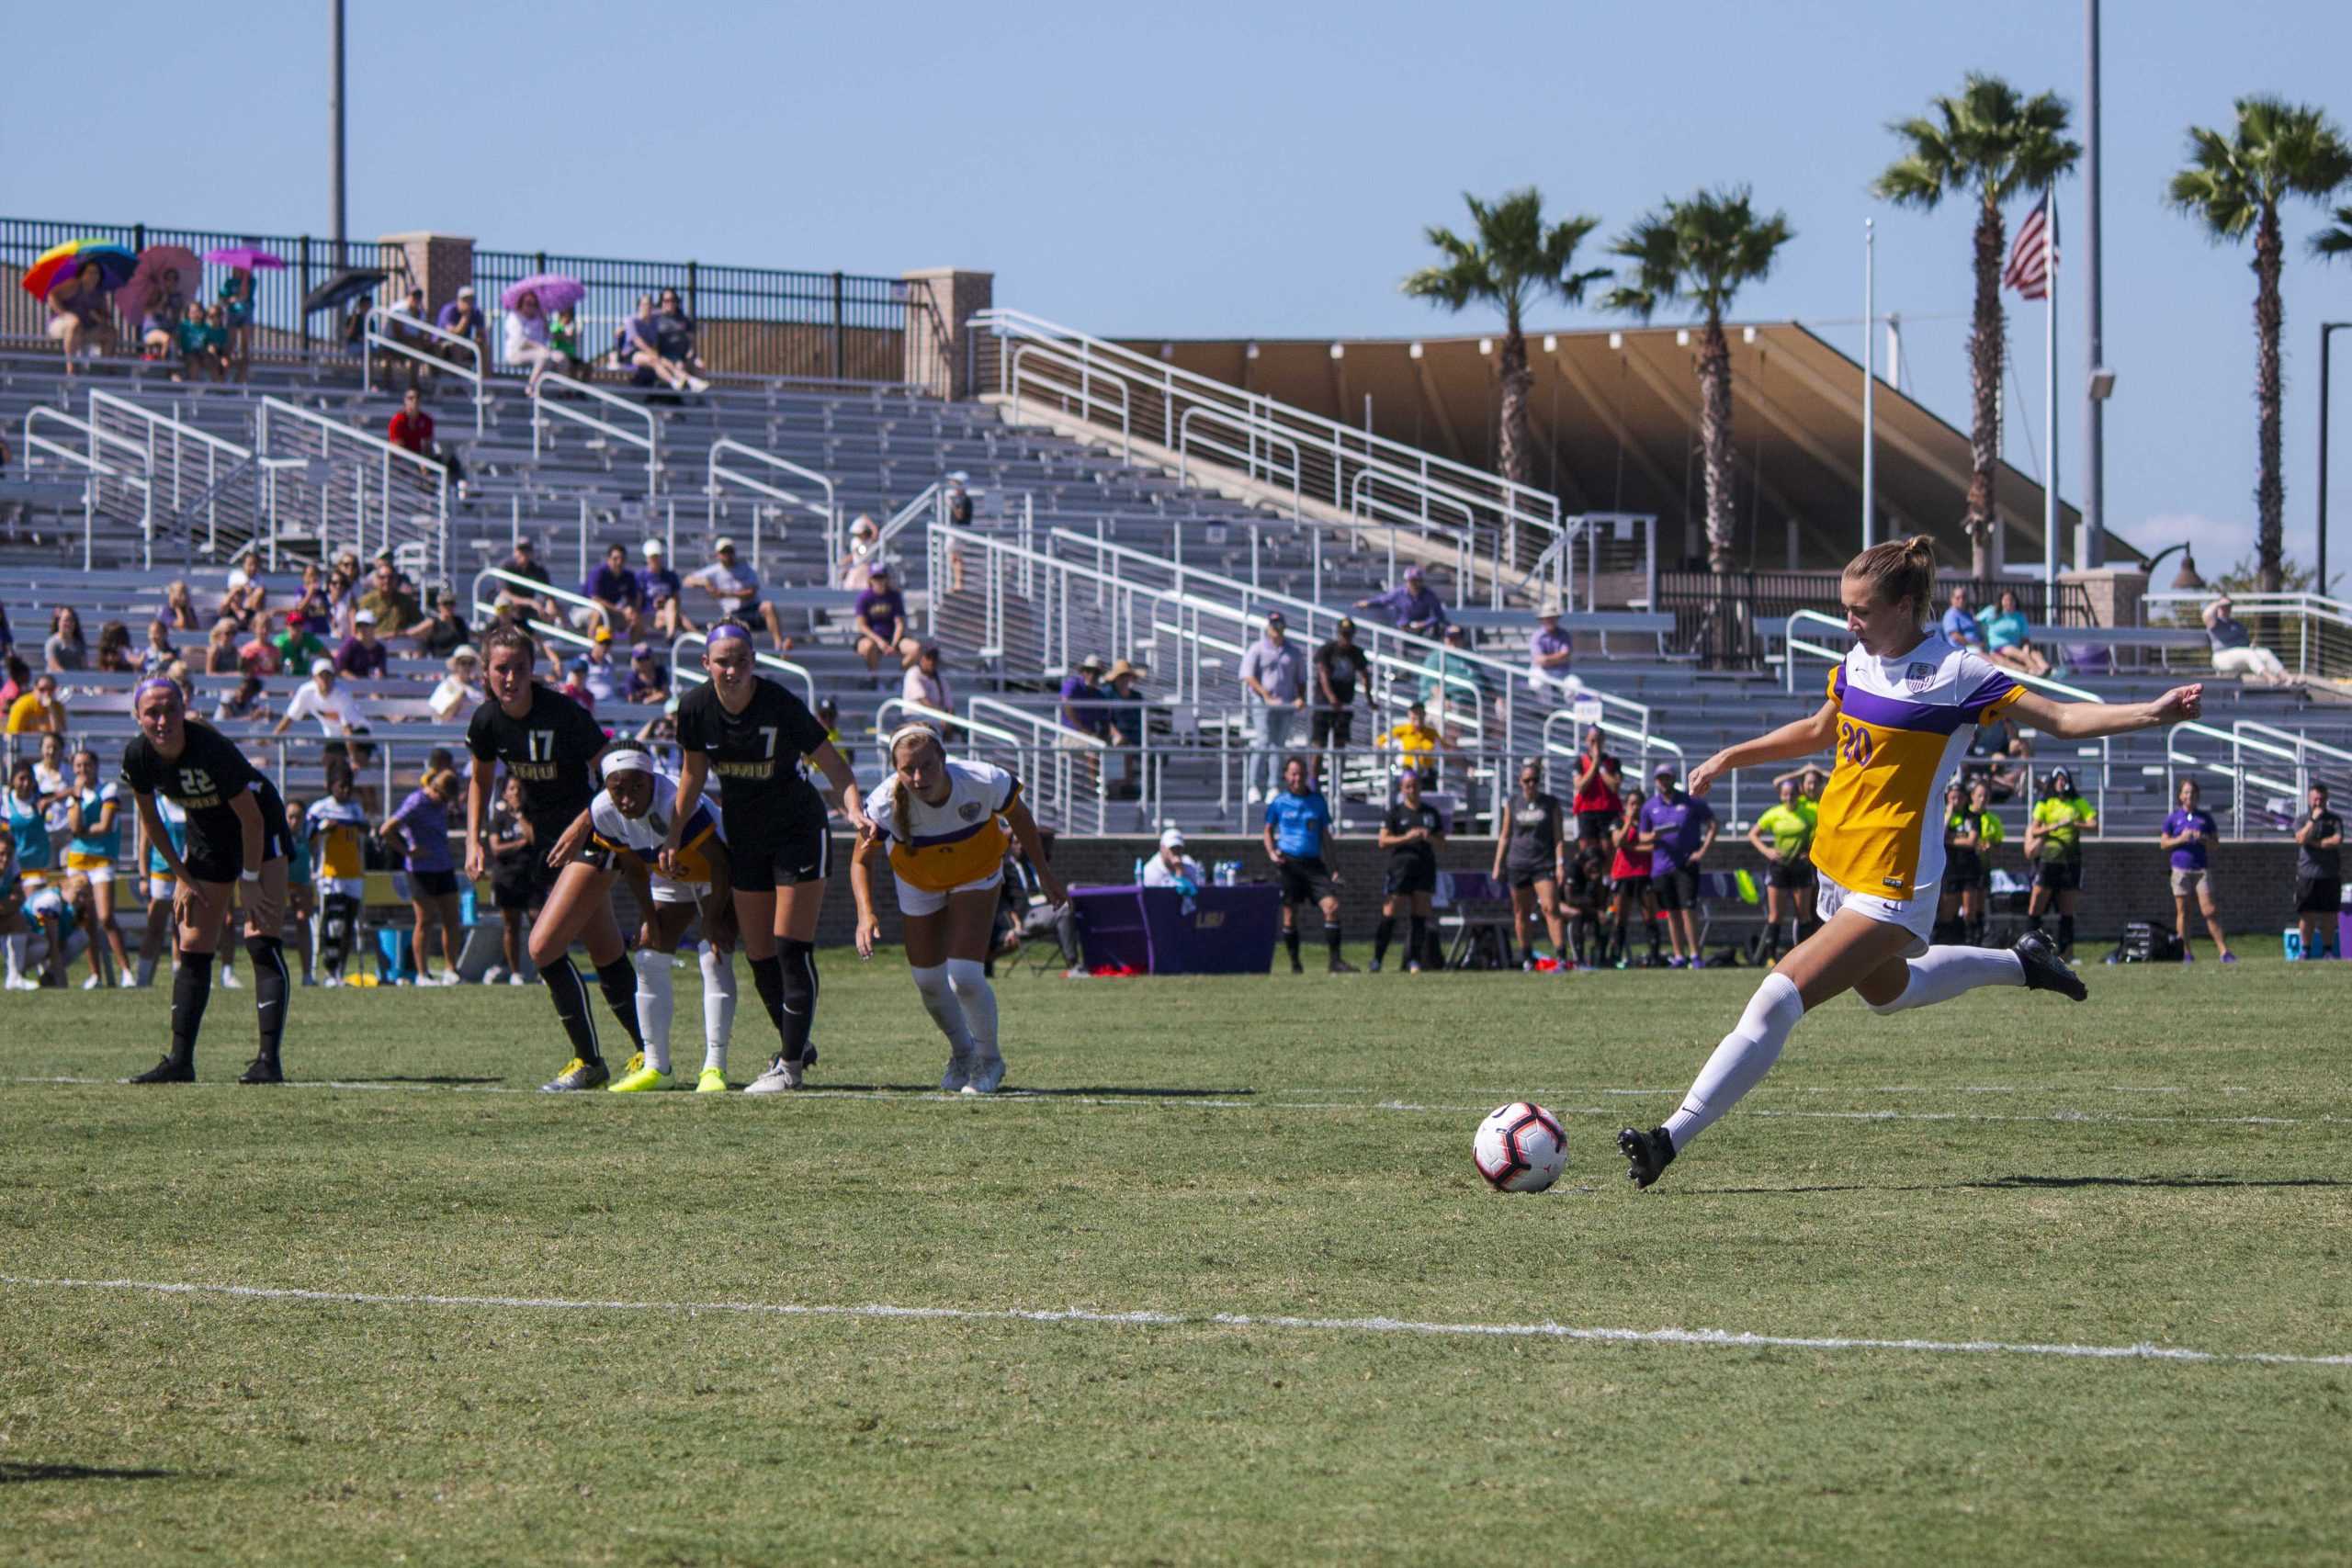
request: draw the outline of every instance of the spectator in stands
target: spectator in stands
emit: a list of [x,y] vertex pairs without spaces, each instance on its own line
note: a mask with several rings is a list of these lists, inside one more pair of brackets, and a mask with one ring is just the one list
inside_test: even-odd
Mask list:
[[1612,835],[1623,817],[1622,796],[1624,784],[1620,759],[1605,751],[1603,732],[1596,725],[1586,728],[1577,760],[1570,807],[1576,818],[1578,842],[1600,845]]
[[2293,836],[2298,848],[2296,868],[2296,913],[2303,956],[2316,959],[2329,951],[2340,917],[2342,887],[2341,852],[2344,822],[2330,807],[2327,785],[2314,782],[2309,787],[2306,811],[2297,819]]
[[0,717],[4,717],[6,710],[17,698],[31,691],[33,679],[29,667],[19,656],[11,651],[0,658]]
[[129,628],[123,621],[110,619],[102,626],[93,660],[93,667],[102,673],[127,673],[137,668],[131,653]]
[[574,657],[562,666],[562,678],[558,687],[559,691],[593,715],[594,711],[594,697],[587,683],[589,665],[585,657]]
[[177,346],[176,335],[190,302],[182,286],[179,269],[167,266],[150,290],[139,326],[142,360],[162,361],[172,358]]
[[250,367],[252,333],[257,308],[257,291],[252,268],[232,268],[218,292],[218,308],[220,312],[220,323],[229,334],[230,356],[237,381],[246,380]]
[[478,651],[469,644],[460,644],[447,656],[445,665],[446,673],[427,702],[435,722],[447,725],[465,724],[484,699]]
[[638,572],[641,609],[651,621],[651,630],[673,638],[695,628],[683,611],[684,584],[678,574],[670,568],[663,541],[649,537],[642,543],[641,551],[645,564]]
[[1397,769],[1417,773],[1424,789],[1435,787],[1435,753],[1458,750],[1440,728],[1430,724],[1425,704],[1416,700],[1409,705],[1407,716],[1376,738],[1376,745],[1385,751],[1395,751],[1394,764]]
[[974,517],[974,502],[967,487],[968,475],[961,471],[948,474],[944,501],[947,521],[952,527],[970,527]]
[[[562,624],[554,599],[544,594],[535,594],[520,583],[500,581],[497,584],[495,604],[502,609],[512,609],[517,618],[537,618],[552,624]],[[514,539],[509,556],[497,563],[500,570],[544,588],[551,586],[551,581],[537,559],[533,541],[526,536]]]
[[[1245,692],[1244,706],[1250,722],[1250,744],[1258,754],[1244,763],[1248,802],[1253,805],[1280,792],[1288,765],[1283,754],[1299,742],[1299,718],[1307,705],[1306,660],[1299,646],[1288,642],[1285,618],[1280,611],[1270,611],[1264,617],[1262,636],[1245,651],[1238,672]],[[1258,782],[1261,773],[1265,783],[1262,794]]]
[[2291,680],[2275,651],[2253,644],[2250,631],[2232,615],[2233,600],[2224,593],[2205,606],[2202,616],[2211,647],[2212,667],[2218,674],[2232,675],[2267,684],[2287,683]]
[[2082,883],[2081,831],[2098,827],[2094,804],[2078,794],[2069,770],[2059,766],[2050,773],[2042,799],[2034,805],[2022,848],[2028,860],[2035,863],[2034,882],[2028,907],[2028,928],[2039,931],[2044,913],[2055,906],[2059,922],[2058,946],[2062,956],[2071,956],[2074,945],[2076,909]]
[[879,526],[870,515],[861,513],[851,525],[847,549],[838,563],[839,586],[848,592],[862,592],[869,583],[871,568],[880,550]]
[[1148,672],[1124,658],[1113,662],[1098,708],[1104,721],[1103,738],[1114,750],[1107,759],[1109,770],[1105,791],[1111,799],[1135,799],[1140,795],[1141,754],[1148,722],[1147,706],[1137,683]]
[[433,615],[407,633],[417,641],[419,652],[426,656],[447,659],[458,649],[469,641],[469,629],[458,614],[454,597],[446,590],[435,592]]
[[1967,585],[1955,583],[1950,591],[1947,608],[1940,619],[1940,629],[1946,639],[1957,647],[1981,653],[1984,648],[1984,637],[1977,617],[1969,607]]
[[35,733],[64,733],[68,725],[66,709],[58,694],[58,683],[53,674],[44,671],[32,679],[30,690],[20,693],[9,707],[6,728],[9,735]]
[[586,574],[579,587],[580,595],[594,602],[593,605],[573,606],[569,620],[574,629],[584,632],[600,626],[612,633],[635,633],[643,605],[643,587],[636,572],[630,569],[627,547],[617,541],[608,545],[602,561]]
[[328,570],[325,585],[328,605],[328,626],[316,629],[319,637],[338,639],[349,634],[361,587],[361,575],[356,552],[346,550],[338,553]]
[[425,617],[413,593],[407,589],[390,557],[379,558],[371,574],[368,589],[358,597],[358,610],[372,616],[377,637],[387,638],[413,634]]
[[936,642],[924,642],[921,646],[916,660],[904,671],[901,694],[904,699],[944,712],[952,710],[952,699],[942,671],[943,659],[941,648]]
[[1303,974],[1296,911],[1303,903],[1315,902],[1322,914],[1329,973],[1354,972],[1341,955],[1342,936],[1340,918],[1339,880],[1325,863],[1326,841],[1335,824],[1327,798],[1310,785],[1304,758],[1293,756],[1283,766],[1283,787],[1264,803],[1263,842],[1282,889],[1283,938],[1292,974]]
[[548,344],[560,362],[557,367],[563,375],[584,381],[591,378],[592,367],[582,351],[580,332],[575,305],[566,305],[552,314],[548,322]]
[[592,635],[590,648],[584,657],[586,667],[582,675],[594,703],[609,703],[620,700],[625,678],[613,663],[614,635],[608,626],[599,626]]
[[295,690],[286,708],[270,733],[273,738],[284,735],[292,723],[307,718],[316,719],[322,735],[332,739],[362,736],[368,733],[363,714],[353,694],[340,683],[336,663],[322,659],[312,664],[311,681]]
[[[185,304],[171,336],[179,362],[171,378],[176,381],[210,373],[216,382],[226,381],[229,368],[225,327],[215,328],[209,321],[205,306],[192,299]],[[216,330],[220,342],[216,345],[214,339]]]
[[877,558],[868,568],[868,585],[856,598],[854,614],[858,631],[856,650],[872,672],[885,655],[898,658],[902,668],[913,665],[920,653],[921,642],[910,634],[905,601],[888,561]]
[[208,636],[204,661],[205,673],[217,675],[235,673],[240,670],[240,652],[234,622],[225,619],[215,622]]
[[261,577],[262,567],[258,552],[248,548],[227,576],[225,594],[218,614],[234,619],[242,632],[258,629],[266,601],[266,587]]
[[1355,603],[1354,608],[1386,611],[1398,630],[1432,637],[1438,636],[1448,620],[1443,604],[1427,584],[1425,569],[1416,562],[1406,567],[1402,581],[1382,594]]
[[[413,383],[403,391],[401,405],[387,424],[387,438],[392,445],[415,455],[440,463],[462,501],[468,495],[469,479],[463,464],[455,452],[437,442],[434,418],[422,408],[420,390]],[[422,476],[428,482],[430,474]]]
[[[442,332],[469,341],[479,352],[486,347],[486,321],[477,302],[475,290],[469,284],[460,287],[453,299],[439,309],[435,322]],[[455,344],[440,344],[445,358],[469,371],[475,368],[476,362]]]
[[300,672],[321,658],[331,657],[332,651],[322,638],[313,631],[308,619],[298,618],[300,612],[289,612],[281,631],[269,640],[277,654],[276,669]]
[[1316,649],[1313,661],[1315,697],[1309,736],[1311,776],[1318,780],[1323,752],[1329,749],[1346,750],[1351,746],[1354,706],[1360,689],[1369,710],[1372,701],[1368,654],[1355,642],[1356,625],[1351,618],[1342,617],[1335,626],[1332,637]]
[[2194,779],[2183,778],[2177,785],[2176,809],[2166,817],[2159,840],[2160,847],[2169,852],[2171,889],[2176,911],[2176,935],[2181,945],[2183,962],[2193,961],[2193,947],[2188,922],[2188,906],[2193,894],[2222,964],[2236,963],[2219,921],[2217,902],[2208,865],[2210,844],[2221,837],[2216,818],[2199,807],[2199,787]]
[[1636,912],[1642,917],[1647,942],[1646,966],[1657,967],[1663,964],[1656,896],[1652,884],[1655,841],[1641,825],[1645,803],[1638,785],[1628,783],[1622,796],[1622,816],[1610,840],[1612,933],[1610,947],[1616,969],[1630,967],[1629,925]]
[[631,704],[655,704],[667,702],[671,694],[671,682],[668,670],[652,645],[641,642],[633,646],[626,698]]
[[1688,795],[1679,787],[1679,771],[1673,763],[1660,763],[1654,771],[1655,792],[1641,810],[1642,831],[1653,840],[1650,876],[1659,909],[1665,915],[1670,950],[1669,967],[1704,968],[1694,918],[1702,904],[1698,889],[1701,860],[1715,840],[1719,825],[1713,810],[1706,801]]
[[302,566],[301,584],[292,606],[288,613],[289,625],[299,625],[319,637],[324,637],[333,627],[333,601],[326,574],[317,562],[306,561]]
[[657,344],[662,357],[687,371],[686,386],[696,393],[708,390],[709,382],[697,373],[706,369],[696,350],[696,324],[684,311],[680,295],[673,289],[663,288],[660,296],[660,310],[654,322]]
[[2048,676],[2052,664],[2028,640],[2030,628],[2015,591],[2003,589],[1997,598],[1996,613],[1982,618],[1981,625],[1987,656],[1995,661],[2035,676]]
[[190,632],[202,629],[203,624],[193,603],[189,586],[185,580],[175,579],[167,584],[164,601],[154,617],[175,632]]
[[48,335],[62,344],[67,376],[76,375],[77,361],[115,348],[117,335],[110,304],[97,263],[85,260],[73,277],[57,285],[46,300],[51,313],[47,327]]
[[1194,892],[1208,883],[1208,878],[1198,862],[1185,853],[1186,840],[1180,829],[1170,826],[1160,836],[1156,852],[1145,863],[1140,884],[1146,887],[1182,887]]
[[663,354],[659,321],[651,295],[639,295],[635,314],[622,324],[616,334],[616,358],[636,368],[632,379],[638,386],[651,386],[658,381],[677,390],[703,389],[707,383],[698,383],[686,367]]
[[1558,611],[1546,608],[1538,615],[1538,629],[1531,636],[1529,685],[1538,692],[1565,697],[1586,690],[1583,682],[1572,672],[1573,645],[1571,637],[1560,628]]
[[1057,715],[1060,724],[1068,730],[1102,739],[1106,736],[1107,723],[1101,710],[1101,700],[1104,694],[1100,681],[1108,667],[1099,655],[1089,654],[1081,660],[1077,670],[1066,677],[1059,687]]
[[2029,739],[2018,734],[1996,751],[1984,775],[1990,800],[1996,804],[2005,804],[2025,794],[2030,784],[2032,749]]
[[70,672],[86,670],[89,660],[89,650],[85,639],[78,613],[72,605],[60,604],[52,611],[51,632],[43,646],[45,668],[51,671]]
[[537,396],[542,378],[550,372],[569,375],[571,361],[551,345],[548,319],[535,291],[526,290],[504,318],[503,354],[508,367],[527,369],[526,395]]
[[141,653],[139,666],[143,676],[160,673],[164,668],[180,658],[179,650],[171,644],[170,628],[164,621],[158,619],[150,621],[147,644]]
[[[258,678],[273,677],[288,669],[299,671],[306,666],[301,661],[288,663],[283,638],[271,637],[265,631],[257,631],[255,635],[237,647],[234,670],[244,676]],[[313,657],[324,654],[326,650],[322,647]]]
[[254,721],[266,717],[269,710],[266,699],[266,682],[259,674],[244,674],[234,688],[224,690],[211,715],[216,724],[235,721]]
[[794,641],[783,633],[776,605],[763,596],[761,580],[747,563],[740,560],[733,540],[722,537],[714,545],[714,560],[684,580],[685,585],[698,587],[716,598],[723,619],[737,619],[755,613],[767,628],[776,652],[789,651]]
[[1442,643],[1431,651],[1422,667],[1421,689],[1424,701],[1442,724],[1450,712],[1476,728],[1483,711],[1484,682],[1479,666],[1469,656],[1468,628],[1455,622],[1442,627]]
[[353,634],[342,642],[334,654],[334,663],[338,672],[354,679],[380,679],[385,675],[389,652],[378,635],[376,617],[372,611],[363,608],[355,614]]
[[340,335],[345,355],[355,358],[364,358],[367,347],[368,318],[373,309],[373,294],[361,294],[348,303],[341,326]]

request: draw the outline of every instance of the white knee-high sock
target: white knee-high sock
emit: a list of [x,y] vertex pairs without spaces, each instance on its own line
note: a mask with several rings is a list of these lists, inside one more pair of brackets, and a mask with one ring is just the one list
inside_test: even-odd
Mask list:
[[1719,1044],[1702,1069],[1678,1111],[1664,1125],[1678,1153],[1760,1082],[1777,1060],[1788,1036],[1805,1010],[1796,985],[1777,972],[1764,978],[1735,1029]]
[[6,937],[6,967],[7,980],[16,981],[22,977],[24,965],[29,944],[29,933],[20,932]]
[[983,1061],[998,1056],[998,1009],[991,983],[987,978],[983,964],[976,960],[950,959],[945,966],[946,976],[967,1021],[972,1041]]
[[735,983],[731,954],[723,954],[706,942],[699,958],[704,982],[703,1003],[706,1031],[706,1068],[725,1069],[736,1002]]
[[637,976],[636,1007],[640,1032],[644,1040],[647,1066],[666,1073],[671,1069],[670,1039],[674,1006],[670,953],[641,948],[632,955]]
[[2026,983],[2022,963],[2013,952],[1949,944],[1930,948],[1927,953],[1908,963],[1909,978],[1904,992],[1893,1001],[1883,1004],[1867,1003],[1872,1011],[1883,1014],[1936,1004],[1957,997],[1973,988],[1996,986],[2023,987]]
[[950,983],[948,965],[911,968],[911,973],[925,1007],[956,1054],[967,1054],[972,1048],[972,1038],[966,1012]]

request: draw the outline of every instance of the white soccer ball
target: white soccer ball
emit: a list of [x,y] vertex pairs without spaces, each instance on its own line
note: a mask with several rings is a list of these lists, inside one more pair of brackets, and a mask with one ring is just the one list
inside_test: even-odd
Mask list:
[[1515,1101],[1498,1108],[1481,1122],[1474,1138],[1474,1161],[1481,1176],[1498,1191],[1536,1192],[1547,1189],[1561,1176],[1565,1164],[1565,1131],[1560,1122],[1551,1111],[1531,1102]]

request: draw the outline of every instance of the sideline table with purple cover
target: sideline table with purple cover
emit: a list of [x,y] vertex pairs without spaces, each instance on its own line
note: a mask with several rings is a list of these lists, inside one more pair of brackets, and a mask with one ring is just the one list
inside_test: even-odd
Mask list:
[[1176,889],[1136,886],[1072,887],[1071,897],[1086,968],[1124,967],[1152,975],[1269,973],[1280,932],[1280,895],[1270,883],[1232,886],[1206,886],[1189,895]]

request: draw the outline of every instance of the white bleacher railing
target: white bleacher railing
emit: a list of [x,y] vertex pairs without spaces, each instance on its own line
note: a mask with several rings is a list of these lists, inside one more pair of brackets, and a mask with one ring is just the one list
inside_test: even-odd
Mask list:
[[[1241,414],[1203,404],[1186,408],[1178,420],[1178,438],[1175,444],[1180,461],[1179,477],[1189,481],[1191,457],[1195,448],[1240,469],[1249,479],[1278,488],[1287,487],[1291,494],[1291,514],[1295,519],[1302,515],[1304,469],[1299,444],[1288,436],[1261,430],[1257,423]],[[1225,441],[1197,430],[1202,425],[1225,428],[1232,436]],[[1276,460],[1286,456],[1286,463]]]
[[[962,716],[905,697],[892,697],[878,703],[872,720],[877,750],[899,722],[910,718],[939,728],[952,726],[959,734],[956,751],[1006,767],[1023,781],[1026,804],[1037,821],[1058,831],[1101,833],[1105,829],[1101,742],[1049,724],[1039,727],[1033,716],[1012,705],[975,697]],[[1008,722],[992,722],[977,710],[996,712]],[[884,758],[881,765],[887,778],[889,759]]]
[[403,570],[447,581],[450,572],[450,481],[444,464],[280,398],[266,396],[254,414],[266,540],[260,540],[268,568],[277,570],[282,547],[308,543],[322,561],[345,547],[365,558],[380,550],[390,550]]
[[[825,475],[730,438],[721,438],[709,447],[705,488],[707,526],[714,537],[718,531],[718,507],[729,486],[773,504],[752,506],[750,564],[755,573],[762,568],[762,513],[788,507],[821,518],[830,562],[839,556],[842,522],[834,481]],[[815,488],[821,500],[786,488],[779,480],[788,479]]]
[[[2322,594],[2301,592],[2230,593],[2236,618],[2274,621],[2281,634],[2280,646],[2273,649],[2294,673],[2337,679],[2352,678],[2352,603]],[[2217,590],[2150,592],[2141,596],[2141,624],[2153,626],[2156,615],[2170,615],[2182,626],[2202,631],[2202,610],[2221,595]]]
[[[707,677],[689,664],[686,655],[689,650],[707,648],[707,634],[688,631],[675,637],[671,646],[670,656],[673,682],[702,683]],[[775,654],[754,652],[755,663],[760,667],[786,676],[799,685],[804,701],[813,711],[818,702],[814,675],[804,666]]]
[[[212,495],[230,472],[251,464],[255,450],[228,440],[169,414],[113,393],[94,389],[87,392],[88,423],[128,445],[110,443],[114,450],[135,449],[141,453],[142,488],[139,492],[143,565],[153,567],[156,545],[167,521],[186,523],[185,511],[201,496]],[[255,501],[243,509],[242,536],[232,544],[261,543],[269,530]],[[217,538],[219,519],[217,503],[211,524]]]
[[[92,423],[39,404],[28,412],[22,424],[22,445],[28,471],[43,457],[64,464],[83,479],[84,547],[83,571],[94,570],[95,522],[102,511],[142,530],[147,512],[144,448]],[[39,433],[40,427],[54,425],[81,437],[86,451]],[[119,510],[107,504],[107,498],[119,498],[126,503]],[[102,450],[117,460],[108,462]]]
[[[403,356],[437,374],[455,378],[469,386],[476,436],[483,434],[486,402],[484,357],[481,344],[401,311],[379,306],[369,310],[364,321],[363,388],[372,394],[377,351]],[[425,344],[439,344],[443,352],[433,352]]]
[[[542,457],[545,445],[552,443],[548,422],[559,420],[596,432],[606,439],[639,448],[644,453],[645,499],[650,508],[657,494],[660,460],[658,423],[651,411],[639,402],[561,375],[550,373],[540,378],[537,392],[530,397],[533,412],[533,455],[535,461]],[[600,417],[548,395],[550,389],[616,410],[614,416]],[[616,422],[622,417],[631,421],[628,426]],[[642,422],[642,431],[634,428],[636,422]]]
[[[1355,475],[1370,470],[1408,498],[1404,510],[1419,525],[1437,524],[1447,502],[1468,507],[1479,531],[1495,531],[1513,587],[1566,597],[1566,556],[1548,549],[1563,530],[1559,500],[1550,494],[1191,372],[1023,311],[1001,308],[977,312],[968,324],[974,384],[1017,399],[1044,398],[1091,423],[1107,408],[1115,408],[1124,438],[1151,439],[1173,453],[1184,449],[1183,415],[1194,407],[1216,411],[1249,443],[1294,446],[1302,493],[1341,512],[1349,511]],[[1554,576],[1539,582],[1529,576],[1539,560]],[[978,341],[981,332],[995,339],[992,354]],[[1121,390],[1115,402],[1102,389],[1110,385]]]

